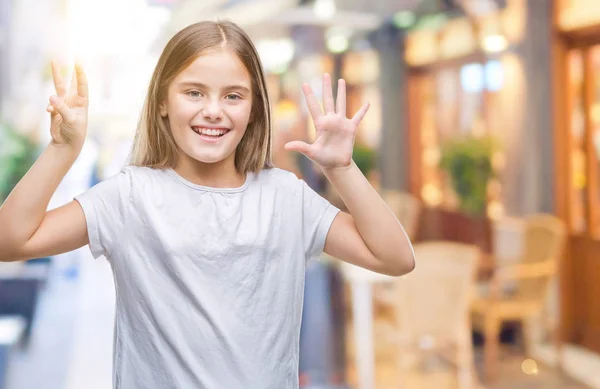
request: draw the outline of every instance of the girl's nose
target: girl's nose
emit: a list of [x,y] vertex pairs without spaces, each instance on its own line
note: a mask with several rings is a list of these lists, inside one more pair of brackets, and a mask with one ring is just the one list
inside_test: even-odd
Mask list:
[[207,101],[203,108],[202,113],[206,119],[212,120],[216,120],[221,118],[222,116],[222,108],[219,102],[220,101],[211,100]]

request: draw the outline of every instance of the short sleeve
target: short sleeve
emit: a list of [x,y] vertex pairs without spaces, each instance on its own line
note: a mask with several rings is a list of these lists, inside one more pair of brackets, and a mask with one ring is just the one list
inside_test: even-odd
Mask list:
[[87,225],[90,249],[95,259],[103,255],[108,257],[112,254],[124,232],[130,202],[131,184],[131,170],[126,167],[119,173],[97,184],[75,198],[81,206],[84,212]]
[[303,235],[306,259],[318,258],[323,252],[328,232],[335,217],[340,210],[308,186],[305,182],[301,180],[302,189],[303,213]]

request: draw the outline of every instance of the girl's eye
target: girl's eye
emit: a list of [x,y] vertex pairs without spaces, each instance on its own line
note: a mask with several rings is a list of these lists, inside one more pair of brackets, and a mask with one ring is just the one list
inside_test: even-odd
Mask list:
[[188,94],[190,97],[196,98],[201,96],[201,93],[198,91],[192,91],[188,92]]
[[230,94],[226,96],[226,99],[233,101],[235,101],[240,99],[242,98],[238,95],[234,94]]

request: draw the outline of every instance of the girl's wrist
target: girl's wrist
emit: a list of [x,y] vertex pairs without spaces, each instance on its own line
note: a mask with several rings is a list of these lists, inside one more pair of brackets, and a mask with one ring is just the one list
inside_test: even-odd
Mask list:
[[47,147],[50,149],[52,149],[76,159],[79,155],[83,147],[83,142],[75,141],[68,143],[59,143],[51,140]]
[[352,159],[348,165],[332,167],[326,168],[328,167],[322,167],[322,170],[325,175],[338,174],[344,174],[349,171],[355,166],[356,166],[353,160]]

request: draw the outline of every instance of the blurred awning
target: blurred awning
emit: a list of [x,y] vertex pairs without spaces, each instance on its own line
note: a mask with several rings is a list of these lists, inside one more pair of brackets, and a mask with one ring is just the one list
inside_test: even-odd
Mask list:
[[[179,0],[173,11],[172,17],[165,32],[169,36],[186,26],[201,20],[220,19],[229,19],[247,28],[261,24],[265,27],[274,26],[302,26],[307,25],[330,26],[350,26],[356,29],[364,29],[371,30],[379,27],[386,18],[391,18],[396,12],[415,8],[422,0],[328,0],[335,3],[336,13],[330,18],[323,19],[316,17],[313,7],[314,3],[320,1],[284,0]],[[157,2],[166,2],[178,0],[147,0]]]
[[[416,9],[424,0],[201,0],[146,0],[153,2],[174,2],[170,19],[163,29],[154,47],[159,51],[176,32],[189,25],[202,20],[212,20],[225,19],[233,21],[240,25],[256,40],[265,39],[269,40],[293,37],[297,39],[301,31],[312,43],[308,46],[318,49],[324,47],[326,31],[333,29],[335,33],[342,31],[347,38],[363,35],[378,28],[383,24],[390,21],[398,12]],[[318,5],[335,10],[328,16],[319,15]]]

